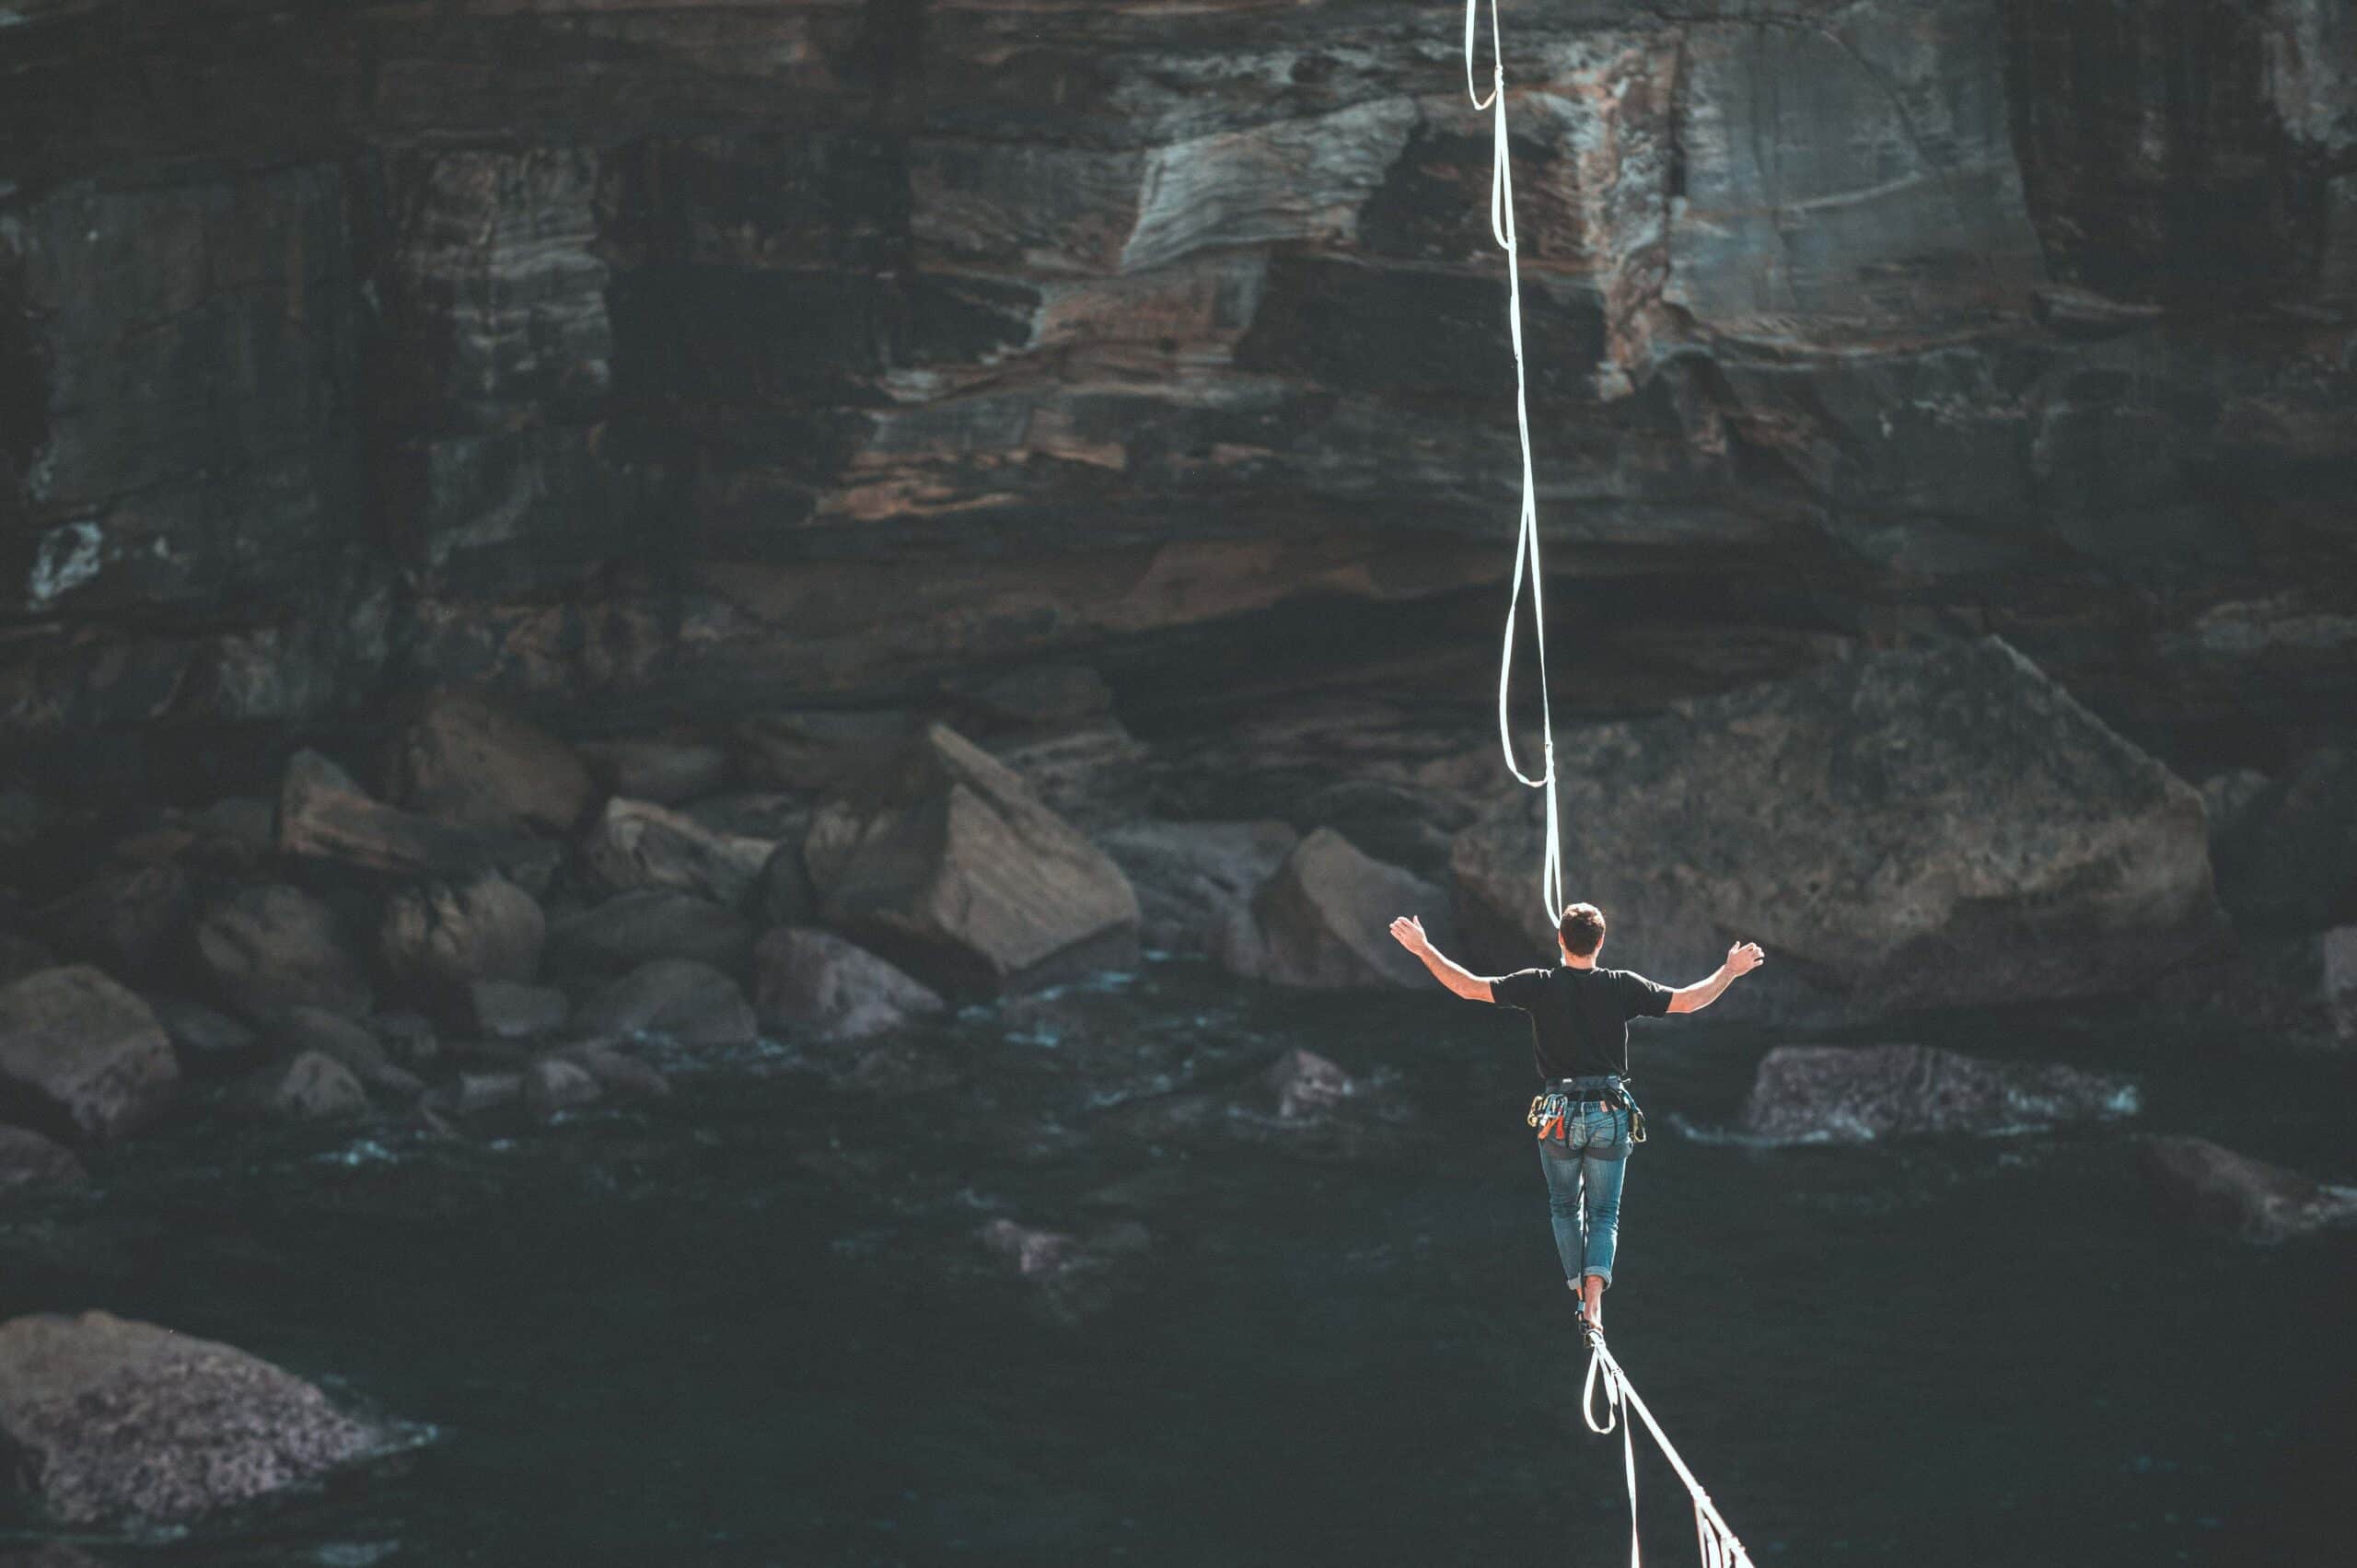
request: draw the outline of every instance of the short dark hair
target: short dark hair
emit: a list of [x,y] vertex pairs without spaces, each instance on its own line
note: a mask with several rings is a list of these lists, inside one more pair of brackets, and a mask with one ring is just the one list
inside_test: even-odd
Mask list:
[[1559,938],[1569,952],[1577,957],[1592,957],[1599,947],[1605,936],[1607,923],[1603,912],[1595,905],[1584,902],[1568,905],[1564,910],[1558,924]]

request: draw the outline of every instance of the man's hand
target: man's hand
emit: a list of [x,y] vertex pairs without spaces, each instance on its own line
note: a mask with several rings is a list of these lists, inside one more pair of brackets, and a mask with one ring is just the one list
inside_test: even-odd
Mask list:
[[1406,949],[1421,958],[1432,952],[1432,945],[1423,929],[1418,917],[1409,916],[1394,919],[1389,927],[1389,933]]
[[1730,977],[1739,977],[1764,964],[1764,953],[1757,943],[1739,943],[1730,947],[1724,967]]

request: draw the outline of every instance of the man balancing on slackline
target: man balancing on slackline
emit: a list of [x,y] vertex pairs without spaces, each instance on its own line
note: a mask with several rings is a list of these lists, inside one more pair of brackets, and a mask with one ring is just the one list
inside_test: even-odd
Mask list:
[[1612,1277],[1625,1165],[1633,1143],[1642,1140],[1643,1119],[1626,1087],[1629,1018],[1695,1013],[1716,1000],[1735,980],[1765,961],[1759,945],[1738,942],[1714,975],[1675,991],[1633,972],[1597,968],[1596,961],[1606,934],[1606,917],[1594,904],[1575,903],[1563,910],[1557,931],[1562,963],[1551,969],[1527,969],[1493,979],[1477,977],[1436,950],[1415,917],[1394,920],[1389,932],[1445,986],[1460,997],[1514,1007],[1529,1014],[1542,1095],[1533,1101],[1529,1121],[1537,1129],[1555,1238],[1567,1283],[1578,1297],[1585,1324],[1601,1331],[1601,1298]]

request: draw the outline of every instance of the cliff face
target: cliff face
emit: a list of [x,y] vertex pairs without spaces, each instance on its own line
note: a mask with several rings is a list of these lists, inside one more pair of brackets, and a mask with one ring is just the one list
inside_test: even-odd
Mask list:
[[[422,679],[485,679],[584,723],[639,705],[847,698],[1041,650],[1152,653],[1157,637],[1316,598],[1422,600],[1502,578],[1515,475],[1501,261],[1486,236],[1487,125],[1463,100],[1458,11],[1443,4],[589,0],[294,6],[283,0],[20,0],[0,18],[0,722],[20,746],[104,728],[330,721]],[[2357,22],[2340,0],[1874,0],[1664,8],[1598,0],[1505,6],[1544,520],[1562,575],[1703,586],[1722,633],[2000,630],[2115,718],[2165,741],[2328,717],[2357,687]]]

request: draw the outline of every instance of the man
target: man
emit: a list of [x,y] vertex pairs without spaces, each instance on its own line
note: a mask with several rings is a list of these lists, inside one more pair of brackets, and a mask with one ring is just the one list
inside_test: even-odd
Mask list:
[[1474,975],[1434,949],[1416,917],[1395,919],[1389,931],[1443,985],[1460,997],[1518,1008],[1530,1016],[1538,1070],[1548,1095],[1539,1144],[1553,1231],[1565,1274],[1586,1326],[1600,1332],[1602,1295],[1612,1279],[1621,1190],[1630,1149],[1631,1104],[1625,1091],[1629,1018],[1698,1012],[1716,1000],[1735,980],[1765,961],[1757,944],[1735,944],[1719,970],[1704,981],[1674,991],[1631,971],[1599,969],[1595,962],[1607,933],[1604,914],[1591,903],[1572,903],[1557,924],[1562,964],[1552,969],[1528,969],[1492,980]]

